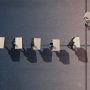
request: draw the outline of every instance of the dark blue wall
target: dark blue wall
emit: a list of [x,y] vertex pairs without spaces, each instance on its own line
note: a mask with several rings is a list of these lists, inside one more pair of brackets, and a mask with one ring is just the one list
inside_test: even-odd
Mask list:
[[[83,18],[85,10],[84,9],[85,5],[85,1],[83,0],[31,0],[0,0],[0,36],[5,36],[6,38],[6,46],[11,47],[11,45],[13,38],[17,36],[21,36],[23,37],[24,45],[26,49],[30,47],[30,42],[33,36],[34,37],[40,37],[42,40],[42,47],[41,51],[37,52],[39,51],[34,52],[34,51],[28,52],[26,56],[21,51],[20,54],[20,60],[17,54],[12,54],[17,56],[10,57],[11,54],[6,49],[2,50],[0,50],[0,90],[85,90],[85,63],[84,61],[85,59],[83,50],[78,52],[74,52],[65,46],[61,46],[61,51],[58,53],[54,53],[56,52],[51,53],[47,48],[47,47],[52,38],[57,38],[61,40],[61,44],[66,45],[67,45],[70,39],[74,36],[79,36],[81,40],[81,44],[84,45],[85,43],[85,29],[84,22]],[[90,51],[88,46],[88,59],[89,57]],[[89,83],[90,81],[89,74],[88,75],[88,83]],[[88,42],[89,40],[89,30],[88,32]],[[88,69],[88,73],[89,73],[90,73],[90,69]],[[89,63],[88,64],[88,68],[90,68]],[[88,89],[89,88],[89,84],[88,85]],[[89,9],[89,4],[88,7]]]

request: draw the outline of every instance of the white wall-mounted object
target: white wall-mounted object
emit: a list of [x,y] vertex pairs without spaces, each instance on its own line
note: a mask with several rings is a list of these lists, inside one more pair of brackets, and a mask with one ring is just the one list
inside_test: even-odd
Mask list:
[[90,12],[86,12],[84,16],[84,18],[86,22],[86,23],[90,23]]
[[52,39],[51,42],[53,45],[52,49],[50,50],[55,51],[60,51],[60,40],[58,39]]
[[22,37],[16,37],[15,40],[15,49],[22,49]]
[[74,45],[76,48],[80,48],[80,37],[76,37],[73,39]]
[[0,37],[0,49],[3,49],[4,48],[5,38],[6,37]]
[[33,50],[40,50],[41,48],[41,38],[33,38],[33,42],[34,46],[33,45]]

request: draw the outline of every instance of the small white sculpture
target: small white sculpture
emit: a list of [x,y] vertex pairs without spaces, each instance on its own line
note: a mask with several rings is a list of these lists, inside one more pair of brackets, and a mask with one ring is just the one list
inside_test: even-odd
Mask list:
[[3,49],[4,48],[5,38],[6,37],[0,37],[0,48]]
[[15,40],[15,49],[22,49],[22,37],[16,37]]
[[74,45],[76,48],[80,48],[80,38],[78,37],[76,37],[73,39]]
[[86,25],[89,26],[90,26],[90,12],[86,12],[84,16],[85,22]]
[[51,52],[52,51],[60,51],[60,40],[58,39],[52,39],[50,45]]
[[33,41],[31,42],[31,46],[33,49],[34,50],[40,50],[41,46],[41,38],[33,38]]
[[73,37],[67,46],[73,50],[77,50],[75,49],[80,48],[80,37]]

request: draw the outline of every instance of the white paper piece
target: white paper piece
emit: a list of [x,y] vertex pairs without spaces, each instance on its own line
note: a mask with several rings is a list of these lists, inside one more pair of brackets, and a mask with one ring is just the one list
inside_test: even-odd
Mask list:
[[15,40],[15,49],[22,49],[22,37],[16,37]]
[[73,39],[74,45],[76,48],[80,48],[80,38],[78,37],[76,37]]
[[34,45],[33,49],[36,50],[40,50],[41,46],[41,38],[34,38]]
[[60,51],[60,40],[58,39],[52,39],[53,46],[52,51]]
[[0,37],[0,48],[4,48],[5,38],[6,37]]

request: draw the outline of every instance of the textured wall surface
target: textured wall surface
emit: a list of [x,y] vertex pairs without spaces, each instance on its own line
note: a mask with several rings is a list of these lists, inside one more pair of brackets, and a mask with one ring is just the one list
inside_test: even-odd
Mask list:
[[[85,8],[84,10],[85,5],[85,1],[83,0],[0,0],[0,36],[5,36],[6,38],[6,46],[10,48],[13,38],[17,36],[21,36],[23,37],[24,45],[27,50],[27,53],[20,52],[20,57],[18,51],[16,52],[10,52],[8,49],[0,50],[0,90],[85,90],[85,61],[84,63],[85,57],[84,50],[82,49],[77,52],[75,52],[64,46],[61,47],[61,51],[57,53],[53,52],[53,53],[49,51],[47,47],[52,38],[57,38],[61,40],[61,44],[66,45],[67,45],[70,40],[73,36],[79,36],[81,40],[81,44],[84,45],[85,43],[85,29],[83,17],[84,16]],[[30,48],[30,42],[32,38],[33,37],[38,37],[42,38],[42,47],[41,51],[32,51]],[[88,90],[89,90],[90,86],[89,84],[90,80],[89,74],[90,72],[90,62],[88,61]],[[89,61],[90,55],[90,47],[88,47],[88,59]],[[88,44],[90,43],[89,39],[90,39],[89,30],[88,32]],[[90,10],[90,1],[88,0],[88,10]]]

